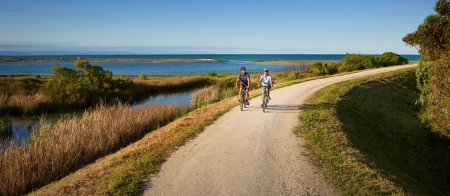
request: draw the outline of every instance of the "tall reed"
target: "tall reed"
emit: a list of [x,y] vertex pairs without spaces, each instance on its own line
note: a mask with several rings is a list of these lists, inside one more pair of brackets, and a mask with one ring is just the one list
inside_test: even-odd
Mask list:
[[43,110],[51,104],[51,100],[45,95],[41,93],[29,94],[22,93],[9,95],[5,93],[0,93],[0,114],[12,113],[29,114],[37,113],[39,110]]
[[210,82],[208,78],[200,76],[181,76],[179,77],[153,77],[145,79],[133,79],[133,83],[135,87],[135,93],[141,94],[145,94],[155,92],[165,91],[172,90],[177,90],[185,88],[190,88],[208,85]]
[[125,146],[137,140],[150,131],[176,118],[182,106],[172,105],[168,106],[160,105],[151,105],[146,107],[135,109],[127,105],[118,103],[115,105],[109,106],[101,103],[96,109],[86,111],[81,117],[73,116],[65,116],[60,120],[54,124],[45,123],[45,120],[41,120],[39,131],[35,131],[31,138],[28,146],[20,146],[12,144],[0,153],[0,195],[22,195],[46,184],[61,178],[83,166],[93,162],[99,158],[116,151]]

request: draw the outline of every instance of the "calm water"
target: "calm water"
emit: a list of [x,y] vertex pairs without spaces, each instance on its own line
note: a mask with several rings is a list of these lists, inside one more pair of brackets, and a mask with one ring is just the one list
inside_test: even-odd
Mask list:
[[[146,106],[152,104],[170,104],[175,103],[187,105],[190,105],[190,101],[192,96],[196,90],[188,90],[190,91],[171,93],[163,93],[156,95],[152,95],[144,96],[135,100],[132,104],[134,108]],[[13,132],[10,136],[5,139],[7,143],[13,141],[20,145],[30,137],[31,131],[29,126],[34,124],[39,121],[39,117],[14,117],[13,122],[12,129],[13,127]],[[46,116],[46,120],[55,121],[62,116],[60,114],[51,114]],[[71,113],[80,113],[84,112],[84,110],[78,110]]]
[[[219,60],[223,62],[211,63],[164,63],[142,62],[94,62],[91,64],[102,66],[104,69],[109,70],[115,75],[137,75],[141,74],[152,75],[172,75],[195,74],[201,74],[211,72],[221,73],[228,72],[239,72],[240,66],[245,66],[249,72],[258,72],[265,68],[272,70],[280,70],[284,68],[283,66],[275,65],[248,64],[253,61],[266,60],[340,60],[346,55],[342,54],[313,54],[295,55],[290,55],[83,55],[77,56],[73,55],[51,56],[15,56],[19,58],[54,59],[55,58],[74,58],[78,57],[85,58],[141,58],[145,59],[166,58],[204,59]],[[69,68],[73,68],[73,62],[64,62],[60,63],[50,62],[0,62],[0,75],[25,75],[29,74],[48,75],[50,70],[56,63]],[[421,55],[402,55],[412,61],[416,61],[420,59]]]

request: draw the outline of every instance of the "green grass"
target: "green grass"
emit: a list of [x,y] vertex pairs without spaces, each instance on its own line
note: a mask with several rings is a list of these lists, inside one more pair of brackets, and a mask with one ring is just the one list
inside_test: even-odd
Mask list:
[[419,96],[416,87],[415,68],[409,68],[398,71],[340,83],[327,87],[317,92],[309,101],[306,111],[300,115],[301,124],[295,132],[306,140],[309,151],[309,155],[315,164],[322,168],[326,177],[332,180],[344,195],[449,195],[450,191],[450,160],[449,139],[427,129],[421,124],[418,116],[418,107],[415,103]]

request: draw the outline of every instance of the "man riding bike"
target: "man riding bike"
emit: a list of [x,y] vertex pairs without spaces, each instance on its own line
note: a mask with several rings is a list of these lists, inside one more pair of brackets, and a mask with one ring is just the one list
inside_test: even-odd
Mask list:
[[246,104],[249,105],[248,98],[249,100],[249,93],[250,81],[250,77],[249,73],[246,72],[246,68],[245,67],[241,67],[241,73],[238,75],[235,86],[237,89],[239,81],[240,83],[240,88],[239,95],[241,95],[243,88],[246,90]]
[[[269,99],[270,100],[271,100],[270,95],[270,90],[272,86],[273,88],[273,84],[271,75],[269,75],[269,71],[268,69],[264,69],[263,72],[263,76],[262,74],[258,83],[258,87],[259,87],[261,83],[262,87],[262,94],[264,94],[267,88],[267,95]],[[263,96],[261,107],[263,107],[264,102],[264,98]]]

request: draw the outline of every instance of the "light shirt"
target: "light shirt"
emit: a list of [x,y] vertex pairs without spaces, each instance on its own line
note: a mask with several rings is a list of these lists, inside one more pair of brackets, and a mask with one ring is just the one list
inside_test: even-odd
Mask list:
[[271,85],[270,80],[271,82],[271,75],[269,74],[266,76],[263,75],[261,76],[262,86],[269,86]]

